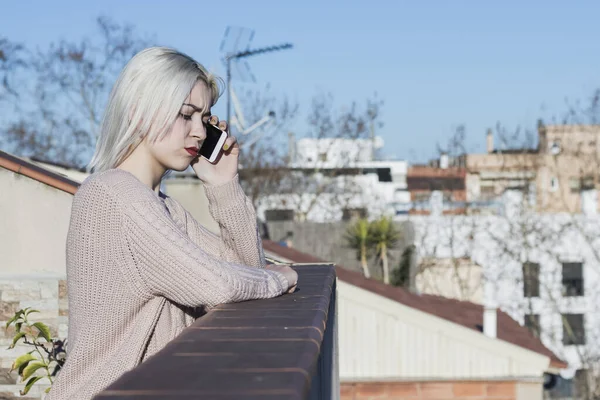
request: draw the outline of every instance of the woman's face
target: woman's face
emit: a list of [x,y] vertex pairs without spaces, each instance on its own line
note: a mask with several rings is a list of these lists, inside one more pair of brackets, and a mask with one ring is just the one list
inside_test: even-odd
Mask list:
[[167,169],[179,171],[183,171],[187,169],[192,161],[196,156],[206,136],[206,130],[205,125],[210,115],[210,109],[212,102],[211,94],[207,86],[204,82],[199,81],[193,88],[181,108],[178,116],[170,132],[161,139],[149,144],[149,148],[150,152],[157,162]]

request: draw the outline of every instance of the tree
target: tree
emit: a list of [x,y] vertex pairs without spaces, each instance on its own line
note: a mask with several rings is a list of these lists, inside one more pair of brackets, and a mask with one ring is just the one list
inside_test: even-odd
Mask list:
[[[370,134],[369,126],[379,124],[379,115],[382,102],[376,99],[369,99],[363,108],[354,103],[337,111],[333,106],[333,96],[329,94],[321,94],[314,97],[308,115],[309,133],[301,139],[314,140],[312,150],[318,153],[317,157],[300,157],[301,151],[294,155],[294,150],[296,145],[295,136],[291,136],[287,146],[282,145],[281,148],[290,148],[286,153],[278,153],[267,168],[261,165],[244,163],[244,168],[250,168],[247,175],[271,177],[272,186],[252,184],[250,192],[255,193],[257,210],[282,209],[293,210],[296,220],[302,221],[307,219],[324,221],[340,219],[341,210],[361,203],[367,203],[366,198],[367,193],[356,183],[356,179],[362,172],[358,165],[359,153],[339,150],[341,146],[350,147],[364,147],[364,141],[369,140]],[[253,180],[258,183],[263,183],[267,178]],[[282,141],[272,137],[267,140]],[[287,133],[282,130],[280,134]]]
[[[41,322],[34,322],[28,318],[34,313],[39,313],[39,311],[29,308],[25,308],[17,311],[6,324],[4,329],[14,326],[15,334],[9,349],[13,349],[18,344],[29,346],[32,350],[18,357],[14,362],[10,370],[18,371],[19,376],[24,383],[27,379],[24,389],[19,392],[23,396],[27,394],[35,383],[40,380],[47,379],[52,386],[54,378],[66,362],[66,341],[52,338],[50,329],[47,325]],[[46,389],[45,393],[50,392],[50,387]]]
[[18,97],[18,93],[16,89],[14,81],[15,77],[22,69],[26,67],[25,52],[23,46],[12,42],[0,35],[0,102]]
[[404,249],[402,253],[398,267],[392,270],[390,281],[391,285],[395,286],[406,287],[410,289],[411,281],[411,268],[413,260],[415,253],[415,245],[411,244]]
[[[21,156],[31,156],[79,167],[84,166],[90,158],[97,138],[100,121],[112,84],[121,69],[132,56],[148,44],[147,40],[141,38],[130,25],[116,23],[105,17],[100,17],[95,21],[98,34],[94,40],[62,41],[52,44],[45,50],[33,52],[0,40],[0,74],[4,75],[4,87],[13,92],[10,77],[19,72],[16,67],[25,66],[23,80],[29,84],[20,86],[18,102],[14,103],[15,117],[0,125],[0,145],[7,150]],[[7,63],[2,59],[1,54],[9,55]]]
[[370,224],[370,238],[376,254],[380,261],[383,269],[383,278],[385,284],[390,284],[390,272],[388,256],[389,256],[389,251],[397,247],[402,234],[397,230],[391,217],[382,216]]
[[370,224],[368,220],[364,218],[361,218],[349,226],[344,236],[344,239],[350,248],[355,249],[357,259],[360,260],[364,276],[369,279],[371,276],[367,260],[371,251],[372,243]]
[[247,126],[251,126],[269,114],[271,121],[266,127],[262,127],[246,135],[241,133],[236,129],[235,124],[231,124],[231,132],[238,138],[243,154],[241,158],[240,171],[241,184],[244,190],[255,206],[258,206],[259,200],[268,194],[277,192],[282,181],[287,174],[288,158],[287,144],[285,140],[285,135],[288,131],[289,127],[297,117],[300,105],[286,96],[278,96],[272,93],[269,84],[263,90],[248,90],[243,93],[240,100],[243,116]]

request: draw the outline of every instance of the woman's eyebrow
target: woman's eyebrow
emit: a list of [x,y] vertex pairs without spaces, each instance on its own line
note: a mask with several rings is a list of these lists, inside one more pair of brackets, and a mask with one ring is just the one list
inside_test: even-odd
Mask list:
[[205,111],[203,109],[196,106],[192,104],[187,103],[183,103],[183,106],[188,106],[195,110],[194,111],[202,113]]

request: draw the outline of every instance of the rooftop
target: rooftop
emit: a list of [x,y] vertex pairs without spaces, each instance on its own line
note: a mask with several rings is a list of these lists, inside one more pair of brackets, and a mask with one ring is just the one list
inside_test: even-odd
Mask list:
[[464,168],[453,167],[443,168],[435,167],[424,165],[414,165],[409,167],[407,176],[410,178],[462,178],[466,177],[467,170]]
[[71,194],[75,194],[80,184],[77,182],[65,176],[41,167],[27,160],[15,156],[0,150],[0,166],[6,169],[35,180]]
[[[406,289],[384,284],[378,281],[366,278],[360,273],[346,269],[338,265],[335,270],[339,280],[354,285],[405,305],[444,319],[477,331],[483,331],[483,306],[469,302],[450,299],[438,296],[413,293]],[[558,368],[566,368],[567,364],[559,358],[551,351],[525,327],[520,325],[505,312],[498,310],[497,338],[502,340],[549,357],[551,361],[551,367]],[[293,248],[284,247],[272,241],[264,240],[263,245],[266,251],[297,263],[322,263],[323,261],[316,257]]]

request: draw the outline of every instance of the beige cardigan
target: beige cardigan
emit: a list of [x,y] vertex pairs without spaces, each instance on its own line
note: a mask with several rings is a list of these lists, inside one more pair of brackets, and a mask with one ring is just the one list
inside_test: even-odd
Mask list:
[[148,357],[161,349],[194,321],[198,308],[253,299],[276,297],[286,291],[288,282],[282,274],[264,269],[265,261],[253,207],[241,188],[237,178],[224,185],[206,188],[210,212],[221,228],[221,236],[215,235],[201,225],[173,199],[161,197],[127,171],[113,169],[91,175],[85,180],[74,197],[67,241],[67,274],[69,305],[69,340],[67,362],[53,384],[47,400],[89,399]]

